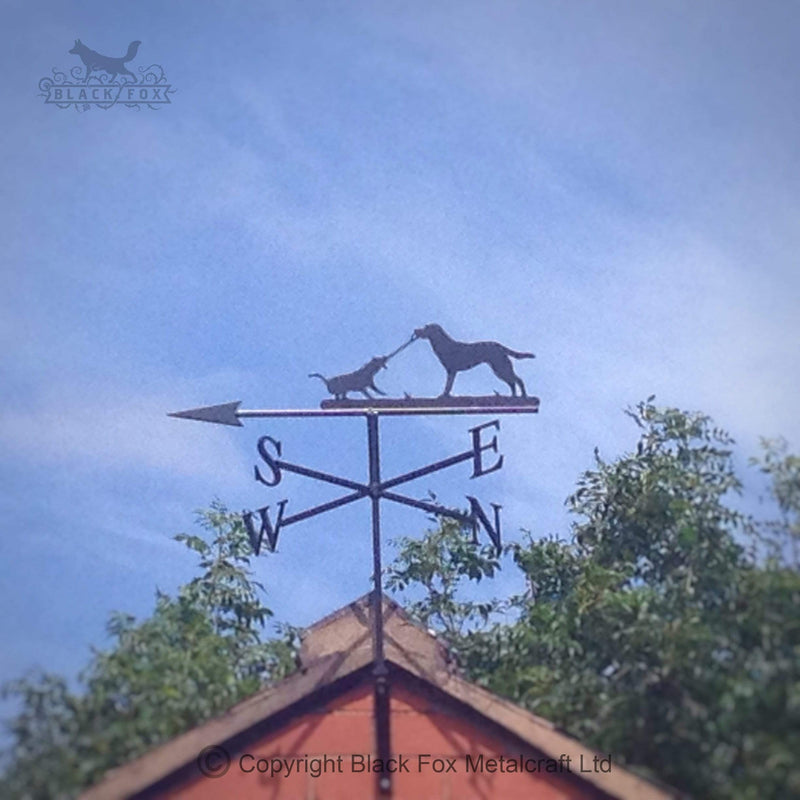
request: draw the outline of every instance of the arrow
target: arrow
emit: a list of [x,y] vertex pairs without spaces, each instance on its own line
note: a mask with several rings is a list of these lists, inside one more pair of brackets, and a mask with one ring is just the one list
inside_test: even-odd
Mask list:
[[278,417],[321,417],[344,416],[363,416],[369,413],[369,408],[323,410],[319,409],[239,409],[242,400],[228,403],[169,413],[170,417],[196,420],[241,427],[240,418]]
[[168,414],[168,416],[236,426],[242,426],[237,413],[242,401],[236,401],[228,403],[192,409]]
[[535,397],[488,396],[484,397],[456,397],[385,399],[374,398],[361,400],[323,401],[321,409],[239,409],[240,401],[170,413],[170,417],[196,420],[241,427],[241,418],[290,417],[323,417],[387,415],[469,414],[536,413],[539,408],[539,399]]

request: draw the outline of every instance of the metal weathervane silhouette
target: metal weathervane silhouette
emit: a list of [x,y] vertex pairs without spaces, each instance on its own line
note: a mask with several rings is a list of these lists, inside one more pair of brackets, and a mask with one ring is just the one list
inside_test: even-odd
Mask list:
[[[243,418],[364,416],[367,422],[368,482],[362,483],[286,461],[282,457],[282,442],[266,434],[259,438],[256,447],[261,463],[253,468],[256,481],[270,488],[280,485],[284,471],[338,486],[349,491],[339,498],[286,516],[287,499],[278,501],[272,519],[269,505],[241,514],[252,548],[257,556],[263,547],[275,551],[281,529],[367,497],[371,502],[373,559],[372,628],[376,752],[381,764],[387,764],[391,754],[388,669],[384,657],[382,568],[381,561],[381,500],[405,505],[439,516],[456,520],[471,529],[474,542],[482,529],[499,552],[501,548],[500,506],[491,502],[491,516],[476,498],[468,494],[469,512],[452,509],[437,503],[420,500],[394,491],[396,487],[463,462],[472,462],[472,479],[502,469],[504,459],[498,445],[499,419],[470,428],[470,448],[456,455],[388,479],[382,479],[380,461],[379,416],[538,413],[540,399],[527,396],[523,381],[515,372],[511,359],[533,358],[533,353],[517,352],[494,341],[460,342],[451,338],[439,324],[429,324],[415,330],[411,337],[388,355],[375,357],[355,371],[327,378],[316,372],[308,376],[320,379],[333,399],[323,400],[319,409],[240,409],[240,401],[176,412],[168,416],[242,427]],[[437,397],[388,398],[375,384],[376,376],[389,360],[416,341],[427,340],[446,372],[445,390]],[[509,387],[512,395],[451,396],[457,374],[484,363]],[[378,772],[378,794],[385,797],[391,796],[391,777],[388,771]],[[351,392],[364,397],[349,398]]]

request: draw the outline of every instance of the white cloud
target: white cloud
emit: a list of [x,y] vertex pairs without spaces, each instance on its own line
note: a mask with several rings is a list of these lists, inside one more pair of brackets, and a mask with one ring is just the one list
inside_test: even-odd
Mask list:
[[[166,417],[168,412],[179,410],[187,404],[180,400],[181,391],[143,393],[110,386],[84,386],[82,390],[74,384],[58,384],[49,387],[23,407],[7,408],[0,418],[0,441],[6,451],[27,462],[109,469],[132,469],[164,471],[176,476],[215,478],[227,482],[227,477],[249,471],[231,438],[214,426]],[[186,385],[184,397],[193,394]]]

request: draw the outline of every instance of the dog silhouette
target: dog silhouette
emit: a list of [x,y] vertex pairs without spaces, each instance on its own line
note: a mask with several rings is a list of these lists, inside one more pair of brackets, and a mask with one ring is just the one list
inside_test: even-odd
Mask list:
[[522,397],[526,396],[525,386],[521,378],[516,375],[510,358],[535,358],[532,353],[514,351],[496,342],[486,341],[467,343],[454,340],[437,324],[429,324],[414,331],[414,337],[421,339],[428,339],[434,352],[447,372],[446,384],[441,396],[449,396],[457,373],[484,363],[490,367],[496,376],[510,387],[512,396],[516,396],[516,389],[519,385]]
[[86,68],[85,81],[89,78],[92,71],[101,70],[110,74],[112,79],[121,74],[129,75],[135,81],[135,76],[124,65],[136,56],[141,41],[132,41],[129,45],[125,56],[116,58],[103,55],[89,48],[76,38],[73,48],[67,52],[78,55]]
[[378,394],[386,395],[374,385],[374,379],[379,370],[386,367],[388,357],[374,357],[362,367],[353,372],[327,378],[318,373],[311,373],[308,377],[315,377],[320,379],[324,382],[329,393],[333,395],[335,400],[345,400],[348,392],[360,392],[368,398],[373,399],[367,389],[371,389]]

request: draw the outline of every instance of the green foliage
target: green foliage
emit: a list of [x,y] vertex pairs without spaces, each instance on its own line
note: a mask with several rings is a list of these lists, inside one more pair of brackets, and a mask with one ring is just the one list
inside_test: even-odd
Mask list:
[[[451,551],[453,529],[430,532],[422,541],[404,540],[389,576],[402,575],[402,585],[422,588],[426,596],[410,608],[423,622],[445,632],[468,676],[559,724],[584,742],[700,798],[760,799],[800,796],[800,775],[796,755],[800,750],[800,574],[782,557],[788,547],[774,547],[770,559],[755,559],[755,548],[743,546],[764,528],[730,507],[731,494],[741,490],[732,461],[732,439],[702,415],[654,407],[651,398],[628,412],[641,431],[635,450],[610,463],[595,453],[595,467],[584,474],[566,504],[575,517],[571,540],[528,538],[507,548],[528,589],[505,606],[514,617],[476,628],[474,608],[468,600],[451,600],[466,580],[495,572],[470,572],[466,565],[481,557],[464,539]],[[770,477],[784,519],[767,527],[784,531],[784,541],[797,533],[800,461],[768,442],[764,458],[756,462]],[[449,615],[436,614],[444,601]]]
[[444,519],[437,529],[427,532],[423,539],[403,537],[393,542],[399,549],[397,558],[387,570],[386,586],[389,591],[403,591],[411,585],[419,585],[425,590],[422,599],[405,603],[406,610],[425,625],[441,631],[449,640],[458,641],[479,621],[485,623],[492,614],[500,610],[501,602],[494,600],[484,603],[459,598],[459,591],[466,578],[479,583],[484,577],[492,578],[500,565],[494,547],[489,545],[477,546],[472,543],[459,523],[450,519]]
[[386,587],[389,591],[402,592],[410,588],[420,599],[403,598],[403,605],[408,613],[427,628],[436,631],[449,646],[461,665],[467,668],[472,664],[483,665],[487,663],[485,648],[487,637],[481,628],[505,609],[507,602],[495,599],[477,601],[463,595],[465,584],[493,577],[501,565],[493,545],[475,545],[460,524],[450,519],[443,519],[437,528],[426,533],[422,539],[403,537],[392,543],[399,548],[397,558],[386,570]]
[[625,572],[627,586],[643,583],[689,598],[700,592],[706,601],[723,603],[729,584],[729,572],[740,563],[741,549],[732,535],[747,524],[744,518],[725,504],[726,495],[741,488],[733,468],[730,445],[734,444],[727,434],[711,426],[709,418],[672,409],[658,410],[649,403],[644,403],[627,412],[642,431],[635,453],[608,464],[595,453],[596,469],[588,471],[579,479],[577,491],[566,501],[571,512],[583,519],[572,527],[579,552],[596,563]]
[[788,453],[788,446],[785,440],[780,439],[762,439],[761,444],[764,452],[761,458],[751,458],[750,463],[759,467],[771,480],[770,493],[778,505],[781,515],[780,520],[769,520],[761,524],[763,529],[768,533],[767,540],[771,557],[780,562],[788,552],[795,569],[800,568],[800,457]]
[[200,555],[200,575],[180,589],[175,599],[158,592],[153,616],[139,623],[130,615],[113,613],[107,627],[113,642],[107,651],[96,651],[81,676],[82,692],[72,692],[62,677],[41,673],[4,686],[5,695],[17,698],[23,710],[8,725],[14,741],[11,762],[0,784],[0,797],[49,800],[73,796],[114,767],[224,711],[259,688],[265,680],[283,677],[294,669],[296,631],[283,627],[282,638],[261,642],[260,630],[272,614],[258,599],[259,585],[247,570],[249,547],[241,521],[218,503],[199,515],[201,525],[211,534],[211,542],[197,536],[180,535],[175,538]]
[[[646,774],[657,777],[703,800],[757,800],[800,796],[800,561],[800,461],[781,440],[764,440],[762,456],[751,461],[768,479],[780,519],[754,520],[733,508],[731,500],[742,487],[734,469],[731,438],[703,415],[654,406],[651,398],[627,412],[641,433],[633,451],[608,462],[596,450],[594,466],[582,475],[566,504],[574,517],[569,539],[524,537],[498,556],[490,545],[476,546],[456,522],[444,521],[422,538],[400,538],[397,558],[387,570],[387,589],[412,596],[404,605],[422,624],[441,632],[467,676],[562,726],[577,738]],[[217,504],[199,516],[208,535],[175,537],[199,556],[200,574],[171,598],[159,592],[153,616],[141,622],[119,613],[109,620],[110,649],[95,652],[76,693],[59,676],[44,674],[13,682],[4,691],[20,701],[21,711],[9,724],[15,747],[0,788],[0,796],[33,800],[71,797],[113,767],[229,708],[269,680],[281,678],[295,669],[297,629],[283,625],[279,638],[263,641],[260,633],[272,614],[259,600],[262,588],[249,574],[249,545],[241,521]],[[475,599],[474,584],[495,576],[504,559],[524,580],[525,592],[507,599]]]

